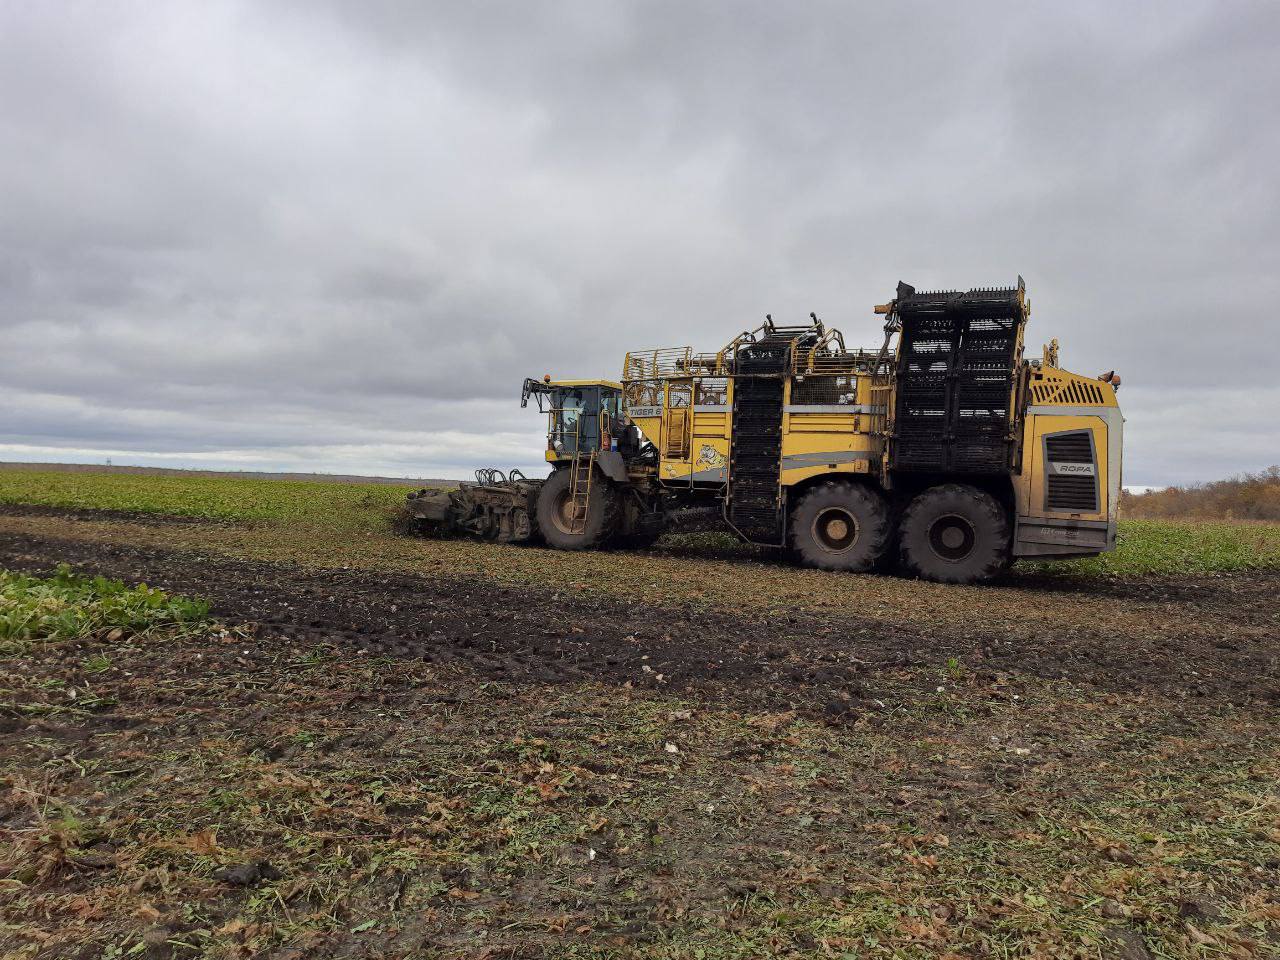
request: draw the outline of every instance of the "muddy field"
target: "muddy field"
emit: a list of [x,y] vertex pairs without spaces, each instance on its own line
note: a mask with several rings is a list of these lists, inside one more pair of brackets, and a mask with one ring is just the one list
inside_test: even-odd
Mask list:
[[830,696],[861,702],[874,695],[877,678],[904,667],[939,666],[952,658],[985,670],[1064,680],[1102,690],[1203,697],[1235,704],[1280,703],[1280,655],[1275,640],[1280,572],[1109,582],[1044,580],[1018,583],[1019,599],[1028,605],[1068,608],[1086,598],[1130,611],[1135,604],[1159,606],[1164,615],[1149,633],[1113,629],[1104,609],[1091,629],[1070,618],[1060,630],[1025,631],[973,622],[945,632],[913,625],[906,610],[900,627],[847,612],[729,612],[704,605],[644,603],[567,591],[533,589],[468,577],[419,577],[384,571],[311,568],[109,544],[0,534],[0,562],[10,569],[46,573],[61,562],[132,582],[140,581],[210,600],[218,617],[277,637],[334,643],[355,651],[444,663],[461,662],[496,680],[542,683],[597,681],[692,691],[711,698],[809,709]]
[[[361,554],[265,561],[223,526],[96,513],[9,508],[0,520],[0,567],[47,574],[59,564],[208,599],[217,624],[196,635],[84,638],[10,656],[0,725],[7,859],[0,863],[0,957],[71,956],[653,956],[672,957],[841,956],[1275,956],[1280,939],[1280,737],[1277,572],[1103,579],[1019,576],[982,590],[859,577],[821,603],[742,602],[584,585],[552,568],[565,555],[524,550],[517,562],[548,564],[547,587],[473,571],[384,569]],[[736,569],[740,583],[766,585],[787,572],[732,558],[688,562],[691,576]],[[636,558],[639,583],[667,557]]]

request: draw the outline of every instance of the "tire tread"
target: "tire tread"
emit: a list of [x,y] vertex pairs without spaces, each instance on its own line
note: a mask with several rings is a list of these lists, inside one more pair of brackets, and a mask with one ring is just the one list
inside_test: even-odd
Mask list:
[[821,562],[827,559],[811,541],[805,524],[792,522],[788,535],[788,544],[793,554],[803,565],[825,569],[839,569],[854,572],[865,572],[874,569],[887,551],[891,533],[889,508],[881,495],[863,484],[836,480],[826,480],[808,489],[797,502],[792,511],[792,517],[803,517],[814,504],[822,505],[823,500],[835,506],[842,501],[863,509],[859,511],[860,538],[866,537],[866,548],[856,563],[835,565]]
[[[1006,511],[995,498],[985,491],[965,484],[948,483],[929,488],[914,498],[903,513],[899,527],[899,554],[903,565],[909,573],[923,579],[958,584],[979,582],[991,579],[1006,568],[1009,525]],[[985,559],[980,559],[976,568],[971,565],[948,567],[941,561],[934,560],[926,547],[917,552],[913,547],[913,528],[936,502],[957,497],[971,506],[974,523],[986,525],[994,543],[1005,548],[991,551]]]
[[620,528],[621,512],[621,500],[611,482],[598,472],[592,479],[592,493],[588,503],[586,523],[582,534],[571,535],[561,532],[548,515],[553,508],[552,501],[559,496],[559,488],[570,482],[568,469],[557,469],[544,483],[539,495],[536,513],[536,526],[546,544],[556,549],[573,551],[604,548],[614,540]]

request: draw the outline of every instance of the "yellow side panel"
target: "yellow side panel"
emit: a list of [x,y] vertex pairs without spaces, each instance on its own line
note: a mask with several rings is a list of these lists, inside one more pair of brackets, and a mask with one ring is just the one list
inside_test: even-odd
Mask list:
[[790,433],[836,433],[849,435],[861,432],[866,416],[856,414],[813,413],[788,413]]
[[729,450],[729,441],[722,436],[712,437],[695,437],[690,459],[661,458],[660,477],[665,480],[689,479],[701,483],[723,483],[727,478],[727,470]]
[[879,460],[881,444],[866,431],[870,418],[866,413],[810,412],[789,411],[784,414],[782,446],[782,469],[781,480],[784,486],[790,486],[814,476],[829,473],[868,473],[874,460]]
[[631,416],[632,421],[640,430],[645,439],[660,449],[662,417],[658,416],[646,417],[639,417]]
[[729,415],[724,412],[706,412],[695,409],[693,434],[695,438],[711,437],[724,439],[728,436],[729,422]]
[[793,486],[812,477],[827,474],[864,474],[869,472],[871,468],[871,460],[859,460],[842,462],[832,465],[825,463],[819,465],[795,467],[789,468],[784,465],[782,472],[782,485],[787,486]]
[[638,418],[634,421],[646,437],[657,446],[661,454],[658,477],[666,481],[690,480],[700,483],[722,483],[726,480],[729,449],[729,415],[723,411],[692,411],[691,441],[685,456],[675,456],[676,448],[670,444],[657,442],[674,430],[688,430],[683,419],[691,414],[688,408],[673,408],[666,411],[665,418]]
[[703,437],[698,439],[693,450],[692,464],[695,471],[724,467],[727,465],[729,453],[729,440],[722,436],[718,437]]
[[1033,372],[1029,381],[1030,403],[1034,405],[1101,406],[1117,406],[1115,390],[1111,384],[1054,367],[1043,366]]
[[[1108,425],[1101,417],[1089,416],[1036,415],[1027,418],[1024,433],[1022,473],[1019,485],[1019,512],[1026,516],[1089,520],[1104,520],[1108,518],[1109,465],[1108,458]],[[1048,510],[1046,503],[1046,480],[1048,465],[1045,461],[1045,435],[1078,430],[1092,431],[1097,473],[1098,510],[1078,513]]]

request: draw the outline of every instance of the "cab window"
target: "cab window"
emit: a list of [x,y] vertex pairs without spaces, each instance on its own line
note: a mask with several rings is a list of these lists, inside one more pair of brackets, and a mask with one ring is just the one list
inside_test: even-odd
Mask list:
[[583,411],[584,402],[582,390],[561,390],[556,401],[556,432],[562,440],[571,439],[574,435],[577,427],[577,423]]

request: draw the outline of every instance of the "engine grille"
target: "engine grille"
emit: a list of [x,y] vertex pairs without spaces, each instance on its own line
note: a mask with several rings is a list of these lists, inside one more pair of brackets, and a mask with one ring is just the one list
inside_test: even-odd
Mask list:
[[1097,463],[1091,430],[1079,430],[1048,435],[1044,438],[1046,471],[1046,509],[1056,512],[1089,513],[1099,510]]

